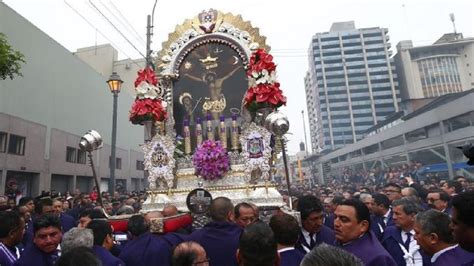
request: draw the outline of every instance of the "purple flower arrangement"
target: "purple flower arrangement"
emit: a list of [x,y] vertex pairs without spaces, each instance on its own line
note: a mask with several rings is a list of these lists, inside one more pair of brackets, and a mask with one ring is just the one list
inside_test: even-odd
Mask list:
[[193,156],[193,162],[195,169],[195,174],[202,177],[204,179],[210,181],[220,179],[224,176],[229,169],[229,158],[226,149],[223,148],[219,141],[214,142],[210,140],[206,140],[199,146],[197,148]]

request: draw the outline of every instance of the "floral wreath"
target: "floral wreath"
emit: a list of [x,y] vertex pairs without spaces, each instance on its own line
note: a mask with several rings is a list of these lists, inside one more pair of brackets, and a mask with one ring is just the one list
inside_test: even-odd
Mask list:
[[195,169],[195,175],[200,176],[205,180],[210,181],[220,179],[224,176],[229,169],[230,161],[226,150],[224,149],[219,141],[206,140],[199,146],[197,148],[192,158]]
[[280,84],[276,80],[276,66],[273,60],[273,56],[269,54],[263,49],[259,49],[251,55],[249,64],[247,68],[247,75],[249,79],[249,88],[246,93],[244,99],[244,106],[250,111],[255,111],[261,108],[269,107],[274,109],[286,104],[287,100],[280,88]]
[[168,115],[166,109],[167,103],[161,99],[163,99],[164,92],[159,89],[157,85],[158,83],[155,73],[152,69],[147,67],[145,69],[138,71],[138,76],[134,83],[135,89],[137,95],[129,113],[129,120],[134,124],[143,124],[144,121],[162,121],[166,119]]

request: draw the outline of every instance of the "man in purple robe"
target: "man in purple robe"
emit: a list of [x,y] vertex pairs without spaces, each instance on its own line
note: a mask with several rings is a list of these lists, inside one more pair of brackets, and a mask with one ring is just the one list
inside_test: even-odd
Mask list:
[[415,237],[422,249],[431,256],[431,262],[433,266],[441,265],[472,265],[472,261],[474,261],[474,254],[467,251],[455,244],[449,225],[450,223],[450,219],[448,215],[442,212],[434,210],[427,210],[429,211],[422,212],[416,215],[415,226]]
[[25,249],[17,263],[20,266],[28,266],[32,265],[39,266],[50,266],[54,265],[58,258],[58,246],[62,238],[62,234],[60,222],[58,217],[50,214],[46,214],[35,219],[33,223],[33,243],[29,244]]
[[19,252],[16,247],[21,241],[23,237],[25,230],[25,222],[21,216],[15,212],[9,211],[1,211],[0,216],[0,265],[5,266],[13,266],[16,262],[18,260]]
[[411,197],[406,197],[396,200],[392,203],[393,217],[396,226],[388,226],[383,235],[382,244],[395,261],[399,266],[412,265],[429,265],[429,256],[425,252],[421,251],[419,245],[414,237],[415,233],[414,229],[415,215],[422,210],[420,205],[417,203],[415,198]]
[[236,252],[239,245],[239,239],[243,229],[234,222],[234,207],[230,199],[223,197],[218,197],[212,201],[210,208],[210,216],[212,221],[205,225],[202,229],[194,231],[189,237],[189,240],[194,241],[203,246],[210,260],[210,266],[218,266],[237,265]]
[[75,222],[73,217],[63,212],[63,205],[61,201],[57,199],[56,199],[52,201],[52,207],[54,212],[60,219],[61,224],[63,232],[64,233],[65,233],[75,226]]
[[297,208],[301,215],[302,227],[299,234],[299,238],[294,247],[305,254],[312,250],[315,247],[322,243],[333,245],[335,241],[334,232],[329,228],[323,224],[324,216],[322,202],[316,197],[308,194],[307,196],[303,196],[298,199],[298,208]]
[[253,207],[249,204],[245,202],[241,202],[234,207],[234,214],[235,222],[242,228],[244,228],[255,221],[258,217],[255,216],[255,213]]
[[35,213],[34,212],[35,208],[34,199],[31,197],[23,197],[19,200],[18,209],[19,211],[25,219],[25,233],[19,247],[23,250],[26,245],[32,242],[33,236],[33,220],[32,218]]
[[304,256],[302,252],[294,248],[298,239],[300,230],[297,220],[293,216],[283,213],[272,216],[269,224],[274,234],[275,239],[277,243],[278,252],[280,256],[280,266],[299,266]]
[[445,213],[449,215],[451,215],[451,208],[449,205],[451,199],[447,193],[441,190],[430,190],[428,194],[427,195],[426,200],[428,203],[428,207]]
[[335,236],[339,247],[353,254],[362,260],[366,266],[376,266],[380,265],[389,266],[395,266],[396,264],[394,260],[382,246],[374,234],[370,230],[370,213],[366,205],[360,201],[351,199],[352,200],[346,200],[335,209],[335,221],[334,225],[335,231]]
[[[246,227],[242,233],[239,242],[239,247],[236,254],[238,263],[239,266],[253,266],[257,265],[262,266],[279,266],[279,258],[277,250],[277,243],[275,240],[274,235],[270,227],[265,223],[261,221],[258,221]],[[224,266],[229,264],[220,264]]]
[[[459,194],[452,198],[452,208],[451,219],[452,217],[451,228],[452,228],[455,240],[459,243],[460,247],[469,252],[474,252],[474,191],[468,191]],[[474,259],[467,264],[470,265],[474,265]]]
[[[186,240],[185,236],[177,233],[168,233],[164,234],[158,233],[146,232],[133,239],[126,244],[120,253],[119,258],[128,266],[162,265],[170,265],[172,251],[175,246]],[[162,216],[160,212],[150,212],[145,215],[147,220],[154,218],[161,218]]]
[[94,220],[89,223],[87,227],[93,231],[94,239],[94,245],[92,249],[94,253],[101,261],[103,266],[124,266],[125,264],[123,261],[116,257],[111,254],[110,251],[114,245],[114,241],[112,235],[112,229],[108,222],[104,220]]
[[384,194],[379,193],[373,195],[374,203],[372,210],[373,214],[371,217],[371,229],[379,240],[382,240],[383,234],[387,226],[394,226],[393,218],[393,214],[390,208],[391,203],[388,197]]

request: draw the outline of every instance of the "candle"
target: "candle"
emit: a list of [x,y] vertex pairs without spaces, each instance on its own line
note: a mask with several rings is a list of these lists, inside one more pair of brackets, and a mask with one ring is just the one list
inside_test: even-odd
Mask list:
[[215,139],[214,133],[214,129],[212,125],[212,119],[211,114],[208,113],[207,116],[206,129],[207,135],[207,139],[210,140],[214,141]]
[[203,140],[203,135],[201,122],[201,118],[199,116],[196,121],[196,130],[195,128],[196,144],[197,146],[201,145]]
[[223,148],[226,149],[227,149],[227,129],[225,123],[225,118],[222,114],[220,117],[219,130],[219,137]]
[[183,123],[184,125],[183,133],[184,137],[184,144],[185,154],[188,155],[191,153],[191,140],[189,124],[189,120],[185,119]]
[[239,147],[239,126],[237,122],[237,115],[235,114],[232,115],[231,132],[231,147],[233,151],[237,151]]

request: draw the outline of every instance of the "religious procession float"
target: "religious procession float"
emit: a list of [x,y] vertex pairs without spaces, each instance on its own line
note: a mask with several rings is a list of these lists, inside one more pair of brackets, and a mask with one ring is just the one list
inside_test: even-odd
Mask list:
[[130,123],[144,127],[145,141],[143,145],[145,172],[147,180],[147,198],[142,211],[161,210],[168,204],[173,204],[181,211],[200,212],[214,198],[222,196],[230,198],[234,204],[245,201],[253,203],[260,208],[278,208],[285,205],[282,196],[276,189],[277,185],[271,181],[275,172],[274,163],[284,144],[282,137],[289,128],[288,118],[277,110],[280,106],[285,105],[286,101],[276,77],[276,66],[264,37],[260,35],[259,30],[239,16],[210,9],[176,27],[164,43],[155,61],[155,69],[148,67],[139,71],[135,83],[136,99],[130,110]]

